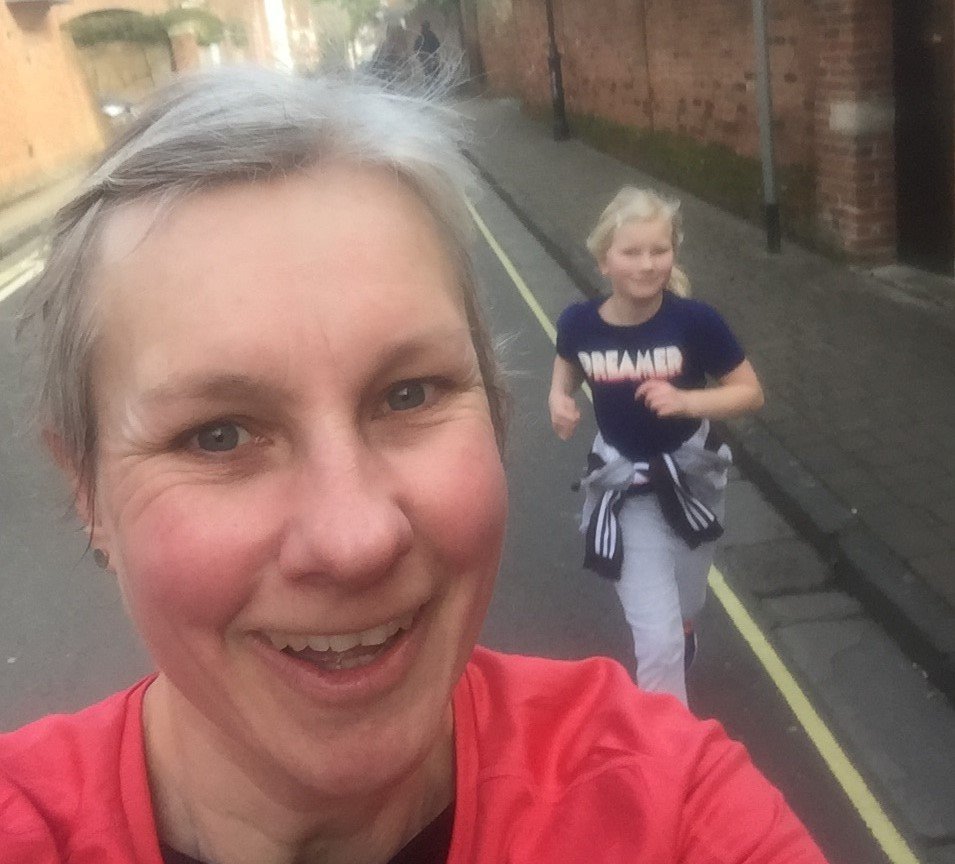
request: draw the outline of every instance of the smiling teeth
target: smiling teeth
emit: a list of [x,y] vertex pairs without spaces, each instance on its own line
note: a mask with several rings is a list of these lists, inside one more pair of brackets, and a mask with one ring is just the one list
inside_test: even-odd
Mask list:
[[321,652],[333,651],[337,653],[342,653],[359,646],[381,646],[400,630],[410,629],[414,616],[413,612],[402,617],[369,629],[355,633],[323,635],[319,634],[294,634],[275,632],[269,632],[265,634],[273,646],[278,650],[289,648],[297,652],[310,648],[312,651]]

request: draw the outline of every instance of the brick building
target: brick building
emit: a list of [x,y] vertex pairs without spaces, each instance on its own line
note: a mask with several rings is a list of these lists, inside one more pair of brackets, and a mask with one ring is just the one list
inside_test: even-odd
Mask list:
[[[800,166],[811,178],[814,235],[822,242],[863,263],[904,262],[951,275],[955,253],[955,140],[952,125],[955,79],[952,58],[954,0],[768,0],[768,15],[776,161],[781,166]],[[723,145],[753,160],[758,157],[752,0],[552,0],[568,113]],[[465,23],[479,47],[489,86],[497,92],[519,96],[529,107],[550,105],[546,0],[462,0]]]
[[0,203],[28,192],[44,179],[49,180],[89,158],[104,145],[104,131],[99,122],[97,110],[81,76],[72,44],[61,31],[62,13],[60,7],[41,2],[0,3],[0,36],[4,44],[0,52]]
[[[169,41],[153,45],[108,42],[78,50],[65,26],[68,22],[105,9],[121,9],[149,15],[188,5],[177,0],[75,0],[0,0],[0,185],[0,206],[28,193],[77,168],[101,150],[110,132],[97,104],[104,93],[134,100],[144,96],[173,71],[240,59],[309,70],[319,61],[310,0],[206,0],[201,5],[225,23],[228,36],[221,44],[201,46],[188,22],[169,28]],[[236,31],[242,34],[241,45],[231,37]]]

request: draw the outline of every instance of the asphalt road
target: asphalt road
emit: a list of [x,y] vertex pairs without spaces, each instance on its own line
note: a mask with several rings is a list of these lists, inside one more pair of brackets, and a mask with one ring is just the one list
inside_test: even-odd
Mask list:
[[[150,669],[148,658],[127,623],[114,584],[85,554],[85,535],[71,515],[67,493],[38,447],[27,417],[22,353],[14,343],[14,321],[23,300],[19,292],[0,302],[0,529],[0,729],[11,729],[45,712],[74,710],[134,681]],[[570,487],[583,461],[594,426],[587,420],[573,441],[564,445],[550,432],[545,403],[553,350],[549,338],[494,252],[483,242],[478,245],[478,268],[511,377],[516,408],[508,459],[511,495],[509,534],[498,588],[481,641],[504,650],[571,658],[604,653],[632,668],[629,636],[612,587],[579,568],[583,549],[574,524],[578,501]],[[704,622],[700,656],[690,678],[691,707],[701,716],[717,718],[747,746],[758,765],[782,790],[834,864],[884,864],[889,861],[822,760],[771,679],[718,603],[710,601]],[[721,557],[728,581],[733,582],[732,562],[746,559],[749,570],[774,567],[773,545],[798,542],[790,528],[737,472],[730,489],[727,549],[753,553]],[[479,206],[492,233],[499,238],[550,320],[576,296],[573,287],[534,241],[516,226],[501,204],[489,194]]]

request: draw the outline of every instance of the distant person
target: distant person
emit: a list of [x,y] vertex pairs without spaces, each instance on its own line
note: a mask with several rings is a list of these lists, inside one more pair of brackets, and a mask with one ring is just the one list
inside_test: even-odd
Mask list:
[[574,394],[585,380],[591,386],[598,430],[582,485],[586,494],[580,530],[586,533],[585,566],[614,581],[633,637],[638,685],[646,691],[671,693],[687,703],[685,672],[696,651],[695,622],[704,605],[715,540],[721,534],[727,471],[732,459],[728,446],[719,440],[709,421],[747,414],[763,405],[761,385],[741,346],[722,317],[708,304],[688,298],[688,278],[674,263],[682,237],[678,204],[650,191],[626,186],[611,200],[586,243],[611,287],[610,297],[573,304],[560,315],[549,403],[552,424],[559,438],[567,440],[581,419]]
[[824,864],[823,857],[783,799],[714,721],[699,722],[674,699],[641,693],[615,662],[600,658],[574,662],[509,655],[476,647],[499,566],[507,514],[505,473],[506,393],[476,287],[466,193],[472,183],[455,114],[428,102],[342,81],[299,78],[259,68],[218,69],[172,84],[131,125],[56,220],[49,259],[30,299],[37,340],[44,438],[65,474],[99,565],[114,578],[156,671],[81,712],[48,716],[0,737],[0,864],[498,864],[676,862],[683,864]]
[[413,49],[420,63],[425,77],[428,82],[434,82],[437,78],[440,65],[439,55],[440,43],[428,20],[421,21],[419,34],[415,40]]
[[410,64],[409,37],[407,30],[401,25],[393,22],[387,25],[384,39],[372,57],[371,70],[373,74],[387,84],[400,84],[408,78],[410,73]]

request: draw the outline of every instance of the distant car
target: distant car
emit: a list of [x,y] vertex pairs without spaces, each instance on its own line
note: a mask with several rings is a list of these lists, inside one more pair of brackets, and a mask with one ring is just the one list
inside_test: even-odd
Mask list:
[[109,96],[101,96],[99,101],[100,111],[112,121],[125,122],[137,115],[137,107],[133,102],[119,97]]

